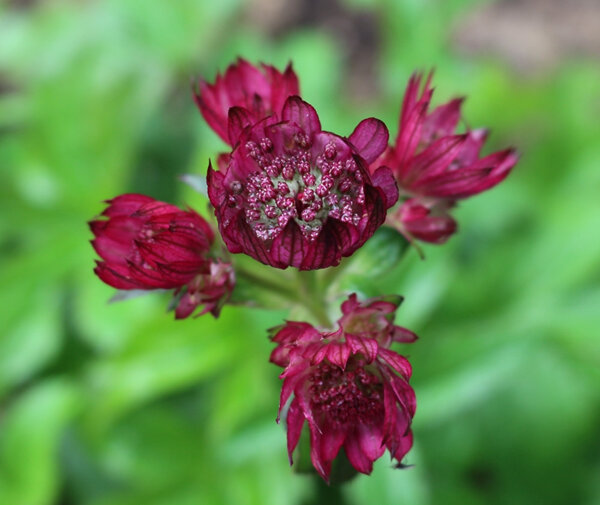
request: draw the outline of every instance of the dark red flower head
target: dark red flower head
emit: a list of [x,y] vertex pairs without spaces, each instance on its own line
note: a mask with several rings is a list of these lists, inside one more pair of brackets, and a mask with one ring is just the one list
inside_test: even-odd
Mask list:
[[207,123],[222,139],[233,147],[238,139],[228,134],[228,116],[230,107],[238,107],[244,109],[244,113],[250,117],[253,124],[273,114],[279,115],[286,100],[290,96],[299,94],[298,78],[289,64],[282,74],[272,66],[261,64],[261,68],[257,68],[245,60],[240,58],[235,65],[230,65],[224,75],[217,75],[215,84],[211,85],[204,81],[200,80],[198,92],[193,94],[195,101]]
[[377,300],[360,305],[354,295],[342,307],[344,315],[338,322],[338,330],[331,332],[322,332],[307,323],[290,322],[277,329],[273,339],[279,346],[272,352],[271,361],[285,369],[281,376],[283,385],[280,402],[280,413],[293,396],[287,412],[287,438],[290,461],[306,420],[310,433],[312,463],[322,477],[328,481],[332,463],[342,446],[349,461],[357,471],[368,474],[372,471],[372,464],[387,448],[393,458],[400,462],[412,445],[411,423],[416,407],[415,394],[408,382],[411,374],[411,366],[405,358],[387,348],[392,341],[412,341],[417,337],[408,330],[392,325],[396,305],[393,301]]
[[[108,201],[109,205],[102,214],[107,218],[90,221],[90,227],[95,236],[92,245],[103,261],[97,261],[95,272],[104,282],[118,289],[180,289],[187,285],[186,292],[176,312],[178,318],[188,316],[198,304],[206,304],[205,312],[209,310],[218,315],[218,299],[229,295],[232,285],[230,280],[222,280],[223,274],[214,272],[213,261],[208,255],[214,236],[209,224],[194,211],[183,211],[176,207],[140,194],[125,194]],[[215,296],[221,288],[220,297]],[[228,292],[223,291],[225,285]]]
[[435,243],[443,243],[456,229],[456,223],[446,212],[458,200],[466,198],[491,188],[506,178],[519,159],[513,149],[506,149],[481,158],[480,151],[487,137],[487,130],[470,130],[463,134],[454,134],[461,117],[460,109],[463,99],[455,99],[427,113],[434,90],[430,87],[431,74],[421,90],[422,75],[414,74],[409,81],[404,97],[396,142],[370,167],[372,171],[383,165],[390,167],[398,184],[401,196],[413,198],[390,216],[389,223],[409,237]]
[[230,109],[230,131],[240,140],[230,157],[222,162],[218,172],[208,167],[208,192],[218,220],[221,234],[229,250],[235,253],[243,252],[263,263],[279,268],[293,266],[303,270],[323,268],[338,264],[343,256],[348,256],[364,243],[384,221],[386,210],[397,200],[397,188],[389,170],[383,167],[369,175],[367,164],[375,160],[386,147],[388,135],[384,124],[373,118],[362,121],[348,139],[321,130],[319,118],[313,107],[294,95],[285,102],[280,121],[270,118],[254,124],[236,108]]

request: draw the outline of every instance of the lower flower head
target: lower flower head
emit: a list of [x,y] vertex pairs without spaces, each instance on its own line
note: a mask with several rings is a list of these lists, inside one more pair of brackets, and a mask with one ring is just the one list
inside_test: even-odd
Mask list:
[[280,377],[284,380],[280,402],[280,413],[292,398],[287,412],[288,446],[290,461],[306,421],[310,434],[312,463],[319,474],[328,481],[332,463],[342,447],[349,461],[357,471],[369,474],[372,470],[372,464],[387,448],[393,458],[400,462],[412,445],[412,434],[410,428],[416,405],[414,392],[408,383],[411,373],[410,364],[405,358],[387,348],[392,340],[411,341],[416,337],[409,330],[384,323],[380,318],[394,313],[396,306],[393,302],[378,300],[363,305],[357,302],[354,294],[345,304],[344,316],[338,322],[338,329],[333,332],[322,332],[306,323],[289,322],[276,330],[273,339],[279,346],[272,352],[271,361],[286,368]]
[[322,268],[338,264],[343,256],[348,256],[364,243],[385,220],[385,211],[397,200],[397,190],[389,169],[382,168],[371,176],[361,152],[368,157],[380,155],[387,143],[387,129],[372,128],[374,119],[361,123],[362,127],[347,140],[332,133],[322,131],[317,114],[311,106],[297,97],[289,97],[283,109],[281,122],[270,119],[254,124],[234,109],[230,110],[230,125],[237,122],[240,142],[228,160],[228,165],[217,172],[209,168],[208,181],[209,197],[214,207],[222,236],[229,250],[235,253],[243,252],[266,264],[279,268],[293,266],[304,270]]

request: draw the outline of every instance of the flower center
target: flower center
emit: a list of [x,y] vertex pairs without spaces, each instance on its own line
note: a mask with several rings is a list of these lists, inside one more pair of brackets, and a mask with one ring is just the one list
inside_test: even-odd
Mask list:
[[303,235],[310,241],[316,240],[328,217],[357,226],[363,214],[365,199],[362,174],[351,154],[339,154],[334,141],[329,141],[321,149],[315,149],[306,134],[296,133],[279,152],[275,150],[271,139],[264,137],[259,142],[249,141],[244,145],[249,155],[259,168],[247,178],[245,185],[238,181],[233,181],[230,186],[231,191],[238,194],[245,191],[245,213],[247,221],[261,240],[269,240],[280,234],[291,218],[297,223]]
[[383,387],[379,378],[359,365],[352,369],[342,370],[323,361],[309,379],[310,383],[309,390],[311,394],[311,407],[318,416],[326,416],[330,422],[339,425],[350,423],[372,424],[380,421],[383,416]]

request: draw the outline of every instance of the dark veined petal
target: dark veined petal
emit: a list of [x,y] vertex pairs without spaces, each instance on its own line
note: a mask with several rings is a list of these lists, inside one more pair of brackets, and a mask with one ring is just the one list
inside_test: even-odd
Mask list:
[[505,179],[519,159],[514,151],[510,149],[495,153],[475,162],[471,166],[446,172],[433,179],[424,180],[421,184],[425,187],[428,194],[441,198],[463,199],[491,188]]
[[254,116],[247,110],[241,107],[233,107],[229,109],[228,118],[227,131],[230,145],[235,146],[245,128],[251,126],[255,121]]
[[426,149],[412,160],[406,175],[408,184],[403,185],[402,181],[400,184],[403,189],[418,191],[421,186],[427,184],[424,181],[432,180],[445,172],[462,149],[467,139],[467,135],[455,135],[443,137],[435,141]]
[[399,194],[398,186],[391,170],[388,167],[382,166],[375,170],[375,171],[372,175],[373,184],[382,191],[385,201],[385,208],[388,209],[394,205],[397,202]]

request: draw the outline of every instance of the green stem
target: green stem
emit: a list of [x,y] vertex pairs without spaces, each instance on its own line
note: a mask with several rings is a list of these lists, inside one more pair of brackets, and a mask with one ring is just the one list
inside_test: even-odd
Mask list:
[[344,505],[347,503],[341,490],[341,486],[333,484],[328,485],[322,480],[320,476],[315,476],[316,497],[315,505]]
[[322,282],[326,289],[330,289],[330,287],[335,286],[338,282],[341,274],[342,274],[351,267],[352,263],[352,258],[343,258],[339,265],[334,267],[331,267],[322,271],[321,276]]
[[[249,269],[238,263],[235,267],[236,275],[240,278],[250,282],[254,288],[275,294],[290,302],[290,306],[298,305],[302,307],[314,318],[314,322],[325,328],[331,328],[331,321],[326,310],[325,293],[321,288],[316,271],[296,271],[295,282],[293,277],[286,276],[279,281],[267,272],[263,272],[259,269]],[[288,273],[293,274],[293,270]]]
[[314,317],[318,324],[326,328],[331,328],[331,322],[326,309],[326,303],[324,299],[324,292],[320,288],[315,271],[298,271],[298,276],[300,292],[297,300],[302,303]]
[[292,290],[283,285],[251,272],[240,266],[236,266],[235,270],[237,275],[242,278],[244,278],[252,282],[255,286],[264,288],[270,291],[274,291],[291,300],[296,301],[297,299],[297,294]]

